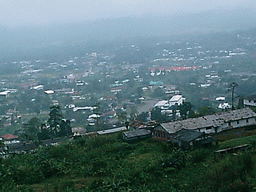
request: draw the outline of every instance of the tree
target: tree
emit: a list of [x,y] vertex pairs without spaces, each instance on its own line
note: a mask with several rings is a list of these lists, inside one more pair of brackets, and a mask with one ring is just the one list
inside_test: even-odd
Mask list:
[[245,108],[244,107],[244,98],[243,97],[239,97],[238,108],[239,109]]
[[60,131],[58,132],[58,136],[67,136],[72,135],[71,125],[70,124],[70,120],[63,120],[65,119],[61,120],[60,127]]
[[200,107],[198,110],[199,114],[199,116],[211,115],[215,113],[216,113],[215,109],[211,108],[213,107],[207,106],[202,106],[204,107]]
[[148,117],[148,112],[143,112],[137,116],[137,120],[142,122],[146,122]]
[[133,106],[131,108],[130,117],[130,121],[134,121],[137,116],[138,112],[136,108]]
[[63,118],[60,107],[59,105],[55,106],[56,105],[50,107],[50,109],[49,117],[48,121],[47,121],[49,125],[49,129],[50,133],[51,133],[55,136],[57,136],[57,134],[60,130],[60,124]]
[[127,112],[123,111],[121,111],[121,112],[117,114],[118,118],[121,123],[125,123],[123,122],[127,121]]
[[181,117],[184,119],[186,119],[188,116],[192,108],[192,106],[190,102],[184,102],[183,104],[178,106],[178,108],[180,111]]
[[235,92],[235,88],[239,85],[237,83],[233,82],[232,82],[230,86],[231,88],[230,87],[231,91],[232,103],[232,110],[236,109],[234,107],[234,99],[235,95],[234,97]]
[[[72,132],[70,124],[70,120],[67,120],[63,119],[62,113],[60,107],[61,106],[53,106],[49,108],[52,110],[50,110],[48,122],[49,126],[47,129],[54,137],[63,136],[67,136],[72,134]],[[43,134],[47,134],[46,132]]]
[[99,123],[101,115],[101,113],[100,102],[96,102],[96,103],[97,104],[93,105],[94,111],[93,109],[94,113],[95,114],[97,114],[95,116],[97,129],[99,129]]
[[51,135],[51,134],[47,128],[46,124],[42,124],[41,127],[41,132],[38,133],[37,136],[38,134],[38,139],[39,141],[43,140],[50,139]]
[[0,148],[4,147],[5,145],[3,141],[4,140],[0,140]]
[[38,140],[38,134],[40,131],[41,124],[41,120],[35,117],[33,118],[32,118],[26,123],[22,125],[22,129],[20,135],[23,138],[27,140],[31,140],[33,141]]
[[167,116],[166,115],[161,113],[161,109],[158,107],[156,107],[152,109],[151,114],[151,119],[156,121],[159,122],[165,122],[167,120]]

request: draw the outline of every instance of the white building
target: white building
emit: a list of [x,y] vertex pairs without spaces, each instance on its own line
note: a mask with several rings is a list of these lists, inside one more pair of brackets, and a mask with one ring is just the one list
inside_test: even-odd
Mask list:
[[223,110],[227,109],[231,109],[231,105],[228,104],[230,103],[220,103],[218,106],[219,109],[223,109]]
[[186,99],[181,96],[183,95],[176,95],[172,97],[169,101],[170,106],[177,105],[182,105],[184,102],[185,100]]
[[6,91],[0,92],[0,96],[8,97],[10,93],[10,91],[8,90]]
[[225,97],[221,96],[219,97],[218,98],[217,96],[216,101],[225,101]]
[[45,85],[37,85],[39,86],[35,86],[30,89],[39,90],[43,90],[44,86]]
[[155,107],[164,108],[165,107],[169,107],[169,102],[166,100],[162,100],[158,102],[155,104]]
[[244,99],[244,106],[247,107],[256,107],[256,95],[253,95],[249,97]]
[[52,90],[46,90],[43,92],[49,95],[50,94],[54,94],[54,91]]

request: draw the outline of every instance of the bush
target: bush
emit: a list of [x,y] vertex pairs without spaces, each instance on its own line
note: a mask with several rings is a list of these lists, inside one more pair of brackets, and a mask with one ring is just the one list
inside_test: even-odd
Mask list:
[[192,157],[192,162],[194,163],[198,163],[202,162],[209,156],[210,152],[209,150],[205,149],[198,149],[194,151],[193,151],[191,155]]

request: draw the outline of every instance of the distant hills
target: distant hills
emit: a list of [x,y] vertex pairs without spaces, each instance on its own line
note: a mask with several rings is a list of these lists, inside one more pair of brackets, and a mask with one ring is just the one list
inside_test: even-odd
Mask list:
[[222,10],[215,10],[197,13],[169,15],[148,15],[141,17],[132,17],[108,19],[104,19],[92,21],[82,21],[75,23],[59,23],[47,25],[40,25],[40,23],[36,26],[25,26],[14,28],[7,28],[4,26],[0,27],[0,36],[5,38],[0,38],[0,42],[2,46],[0,56],[1,58],[10,57],[14,54],[20,51],[25,51],[33,49],[39,49],[48,46],[53,46],[60,47],[76,43],[87,42],[93,42],[98,41],[124,39],[136,37],[167,36],[181,34],[192,34],[229,31],[250,29],[256,27],[255,21],[256,19],[256,9],[235,9],[230,11]]

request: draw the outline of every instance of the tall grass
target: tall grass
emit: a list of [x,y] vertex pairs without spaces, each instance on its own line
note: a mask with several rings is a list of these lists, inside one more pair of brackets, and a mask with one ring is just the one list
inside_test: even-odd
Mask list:
[[254,177],[255,163],[255,159],[256,161],[255,155],[252,154],[248,152],[243,152],[245,153],[240,154],[237,156],[229,155],[223,159],[220,160],[211,166],[206,172],[207,183],[212,191],[249,191],[250,187],[249,183],[246,182],[248,177]]

